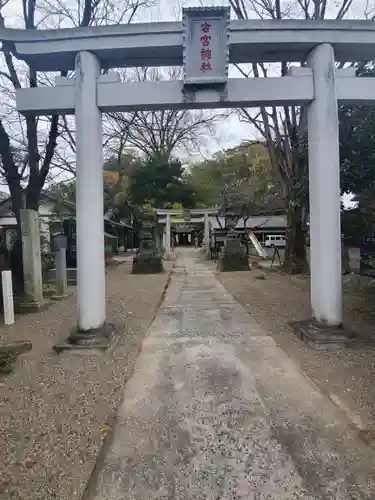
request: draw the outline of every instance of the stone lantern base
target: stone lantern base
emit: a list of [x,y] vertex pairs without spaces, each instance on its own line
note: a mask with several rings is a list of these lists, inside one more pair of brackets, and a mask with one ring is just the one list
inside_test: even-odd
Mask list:
[[163,268],[162,259],[161,255],[154,254],[154,253],[150,254],[144,253],[140,253],[133,258],[132,272],[134,274],[151,274],[163,272]]
[[219,271],[223,272],[240,271],[245,271],[249,270],[248,256],[246,251],[236,233],[233,231],[228,234],[225,244],[220,253],[218,259],[217,267]]

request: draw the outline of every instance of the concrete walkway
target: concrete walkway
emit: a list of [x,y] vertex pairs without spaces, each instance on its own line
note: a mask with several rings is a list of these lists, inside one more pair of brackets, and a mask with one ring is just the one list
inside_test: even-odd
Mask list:
[[151,327],[133,375],[126,387],[123,403],[119,411],[113,434],[92,478],[86,498],[98,500],[204,500],[280,500],[307,499],[358,500],[375,498],[375,461],[373,452],[357,439],[358,430],[350,427],[344,415],[312,385],[299,369],[232,297],[192,251],[180,253],[165,299]]

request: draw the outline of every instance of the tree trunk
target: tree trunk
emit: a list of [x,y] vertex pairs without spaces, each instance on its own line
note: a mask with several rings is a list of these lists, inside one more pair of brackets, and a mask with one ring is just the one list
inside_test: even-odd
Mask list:
[[27,189],[26,202],[26,207],[24,207],[31,210],[38,211],[39,210],[39,206],[41,190],[39,186],[37,184],[33,185],[29,185]]
[[284,262],[282,266],[283,270],[291,274],[298,274],[308,272],[308,265],[306,256],[305,239],[306,234],[305,233],[301,207],[290,200],[288,204],[287,215],[287,220],[286,243]]
[[7,178],[10,193],[11,203],[11,208],[17,221],[18,228],[20,226],[20,211],[23,207],[23,193],[19,178],[11,179],[8,176],[8,180]]
[[20,211],[24,206],[24,193],[23,193],[18,172],[15,167],[10,170],[11,173],[7,179],[11,197],[11,207],[17,222],[17,236],[10,251],[10,266],[12,273],[12,282],[14,295],[19,297],[23,295],[24,289],[23,257],[22,254],[22,241],[20,217]]

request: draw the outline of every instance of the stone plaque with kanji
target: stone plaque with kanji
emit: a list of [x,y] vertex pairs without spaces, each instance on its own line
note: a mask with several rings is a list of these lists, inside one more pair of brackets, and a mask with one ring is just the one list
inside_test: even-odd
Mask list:
[[216,8],[189,8],[183,9],[184,43],[184,80],[186,85],[209,85],[226,84],[228,77],[228,45],[230,10],[226,7]]

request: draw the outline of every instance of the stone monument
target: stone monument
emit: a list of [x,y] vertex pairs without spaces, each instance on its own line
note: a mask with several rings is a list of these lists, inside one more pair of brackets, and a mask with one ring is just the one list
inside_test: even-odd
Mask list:
[[223,272],[238,271],[244,271],[249,270],[248,258],[247,253],[245,247],[241,244],[241,240],[239,236],[232,227],[228,232],[225,241],[224,245],[221,250],[218,259],[217,267],[219,271]]
[[21,224],[22,244],[23,271],[24,281],[24,291],[20,307],[21,310],[27,312],[39,309],[43,300],[42,283],[41,256],[40,241],[39,218],[37,211],[25,209],[20,211]]
[[246,249],[241,243],[240,235],[236,233],[235,228],[240,217],[237,207],[231,207],[230,201],[232,201],[232,197],[229,197],[228,185],[225,185],[223,192],[223,213],[225,221],[226,236],[225,239],[224,244],[218,257],[217,266],[218,270],[223,272],[228,271],[240,271],[249,270],[248,257]]
[[144,219],[141,224],[141,228],[139,236],[140,241],[137,253],[133,260],[132,271],[133,274],[150,274],[163,272],[162,256],[157,248],[153,233],[154,226],[148,219]]

